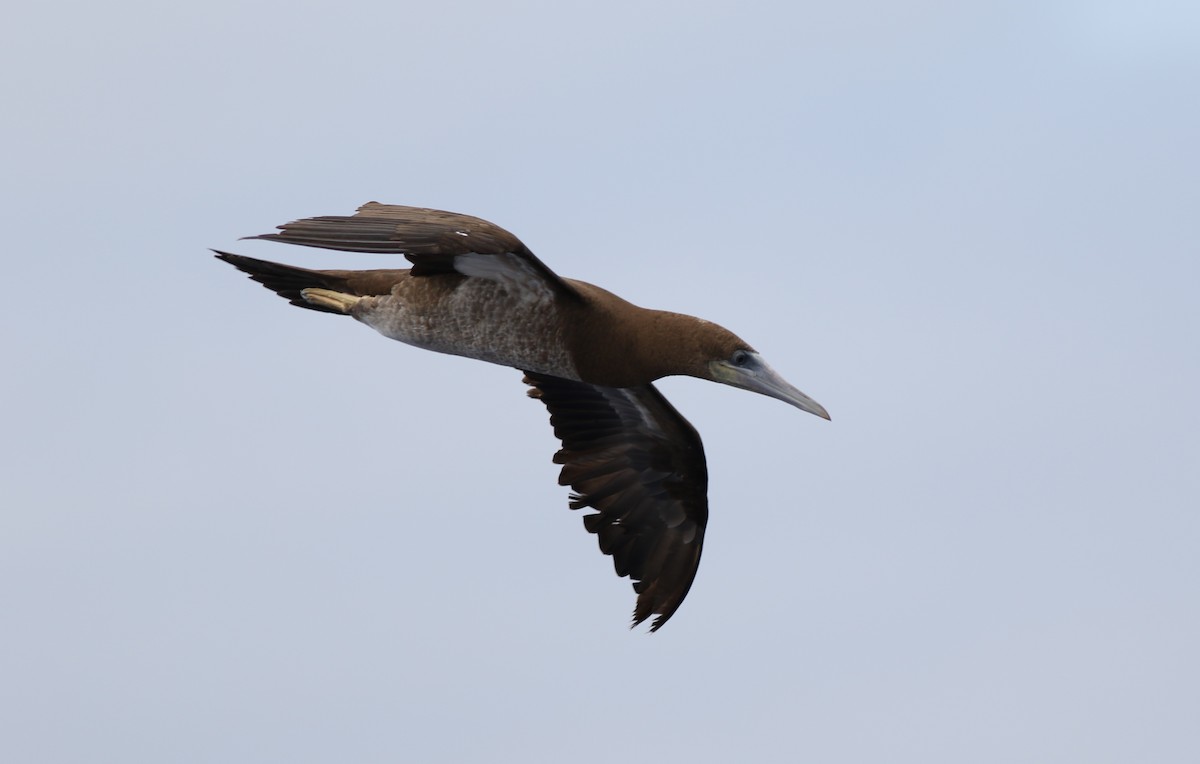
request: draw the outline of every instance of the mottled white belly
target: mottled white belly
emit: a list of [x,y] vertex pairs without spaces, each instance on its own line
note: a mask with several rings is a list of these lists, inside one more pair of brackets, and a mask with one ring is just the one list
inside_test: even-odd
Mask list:
[[401,281],[388,296],[363,298],[355,305],[352,315],[387,337],[428,350],[467,357],[521,369],[570,378],[578,378],[566,349],[561,324],[553,300],[514,296],[499,282],[479,278],[456,279],[418,276]]

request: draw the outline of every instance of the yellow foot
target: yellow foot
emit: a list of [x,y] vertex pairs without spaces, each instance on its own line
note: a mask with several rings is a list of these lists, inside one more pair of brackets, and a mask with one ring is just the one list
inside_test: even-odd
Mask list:
[[332,290],[317,288],[308,288],[301,290],[301,295],[307,302],[344,313],[349,314],[354,306],[361,298],[357,296]]

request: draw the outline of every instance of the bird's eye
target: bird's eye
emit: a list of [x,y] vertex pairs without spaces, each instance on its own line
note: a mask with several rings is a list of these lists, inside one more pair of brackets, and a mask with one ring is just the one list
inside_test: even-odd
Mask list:
[[749,352],[742,350],[736,350],[730,358],[732,364],[739,367],[745,367],[751,362],[751,355]]

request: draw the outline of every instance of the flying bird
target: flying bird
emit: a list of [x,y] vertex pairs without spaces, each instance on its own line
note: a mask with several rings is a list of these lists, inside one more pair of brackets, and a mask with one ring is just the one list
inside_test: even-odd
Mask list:
[[412,268],[379,270],[311,270],[214,250],[215,254],[298,307],[356,318],[385,336],[421,348],[509,366],[523,372],[529,395],[547,406],[555,435],[563,444],[552,460],[562,466],[558,483],[571,487],[570,508],[594,510],[582,517],[587,531],[597,536],[602,553],[612,556],[617,575],[629,578],[637,595],[633,626],[653,616],[652,633],[672,617],[686,596],[697,573],[708,514],[706,461],[699,434],[652,384],[668,374],[692,376],[764,394],[829,420],[827,410],[778,375],[749,344],[719,325],[692,316],[640,307],[590,283],[559,277],[510,232],[479,218],[437,210],[369,202],[351,216],[326,216],[297,220],[278,227],[278,233],[247,237],[333,250],[404,255]]

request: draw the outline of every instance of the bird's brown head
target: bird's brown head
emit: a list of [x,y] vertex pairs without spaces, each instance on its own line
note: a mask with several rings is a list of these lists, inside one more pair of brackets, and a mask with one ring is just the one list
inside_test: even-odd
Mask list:
[[707,379],[769,396],[790,404],[802,410],[828,420],[830,416],[823,406],[790,384],[768,365],[761,355],[748,346],[735,349],[726,357],[709,361]]
[[665,348],[664,358],[674,367],[663,374],[684,374],[752,391],[777,399],[825,419],[831,419],[825,408],[782,378],[749,344],[725,328],[704,320],[677,314],[663,323],[673,324],[669,343],[660,343],[659,348]]

